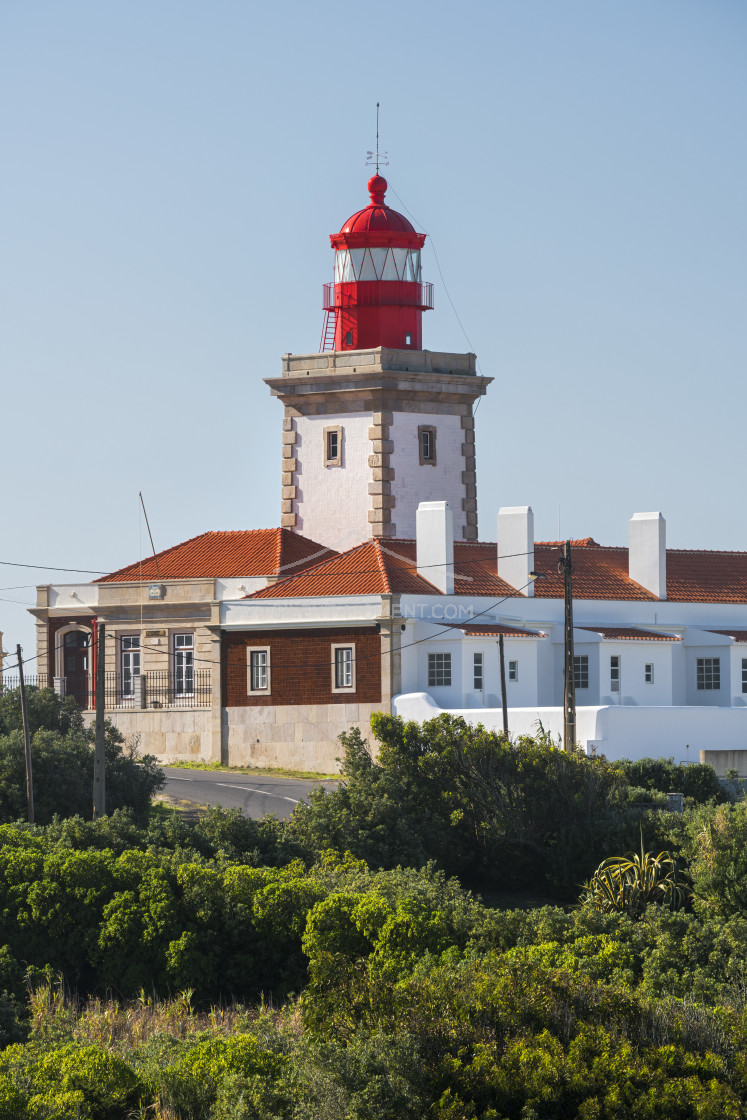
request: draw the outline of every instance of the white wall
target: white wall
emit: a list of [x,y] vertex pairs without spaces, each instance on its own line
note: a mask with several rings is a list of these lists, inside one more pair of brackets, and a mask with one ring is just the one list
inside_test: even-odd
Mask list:
[[[461,502],[465,492],[462,476],[463,464],[462,447],[465,437],[459,416],[424,414],[394,413],[389,435],[395,446],[390,461],[395,473],[392,491],[396,498],[396,504],[392,514],[397,536],[401,538],[414,538],[416,534],[416,510],[419,502],[447,501],[453,513],[455,540],[463,540],[462,529],[466,522]],[[428,425],[436,428],[436,465],[421,465],[419,459],[418,425]]]
[[[599,647],[600,704],[617,705],[621,703],[647,706],[668,705],[673,704],[672,685],[672,648],[680,643],[665,641],[654,641],[650,642],[634,640],[612,641],[604,640]],[[614,655],[620,658],[621,689],[620,693],[612,693],[610,686],[610,660]],[[648,662],[654,666],[653,683],[645,683],[645,666]]]
[[743,692],[742,677],[742,663],[744,658],[747,666],[747,643],[735,643],[730,650],[731,660],[731,704],[740,707],[747,705],[747,692]]
[[[577,707],[577,738],[580,745],[590,753],[604,754],[609,759],[656,757],[673,757],[676,762],[699,763],[701,749],[740,750],[747,746],[747,708],[723,708],[608,706]],[[536,734],[538,722],[555,737],[562,735],[563,707],[509,709],[509,732],[512,736]],[[428,692],[395,696],[392,710],[403,718],[419,722],[436,717],[443,711]],[[502,712],[500,708],[476,710],[450,708],[450,714],[462,717],[473,725],[479,723],[491,730],[502,731]]]
[[[372,502],[367,489],[372,474],[368,462],[371,446],[368,433],[372,422],[372,414],[367,412],[342,415],[300,416],[295,421],[297,436],[294,450],[297,458],[297,496],[294,502],[294,511],[298,514],[296,530],[304,536],[341,552],[371,538],[371,528],[367,515]],[[339,426],[343,428],[342,467],[325,466],[324,427]]]

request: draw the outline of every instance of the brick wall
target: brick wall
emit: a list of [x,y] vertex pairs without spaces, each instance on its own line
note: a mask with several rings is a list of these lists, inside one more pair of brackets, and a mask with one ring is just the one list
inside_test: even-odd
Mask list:
[[[373,627],[283,631],[254,631],[250,633],[224,634],[222,639],[223,685],[223,706],[228,707],[251,706],[375,703],[381,702],[381,647],[380,636]],[[271,695],[249,695],[247,688],[247,647],[270,647],[271,673]],[[356,689],[352,691],[332,692],[332,644],[354,644],[356,661]]]

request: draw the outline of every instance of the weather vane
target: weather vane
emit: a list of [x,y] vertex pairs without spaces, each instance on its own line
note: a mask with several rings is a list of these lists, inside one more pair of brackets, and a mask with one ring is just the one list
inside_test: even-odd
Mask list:
[[378,174],[380,165],[389,166],[388,151],[379,152],[379,113],[380,103],[376,103],[376,151],[367,151],[366,166],[375,165],[377,175]]

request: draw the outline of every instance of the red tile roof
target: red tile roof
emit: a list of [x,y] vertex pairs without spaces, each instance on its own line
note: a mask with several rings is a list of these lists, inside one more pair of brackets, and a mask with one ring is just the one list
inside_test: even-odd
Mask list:
[[[392,593],[439,594],[428,580],[417,574],[415,560],[415,540],[370,540],[307,569],[299,578],[286,579],[254,594],[258,597],[270,598]],[[747,553],[667,550],[667,600],[678,602],[724,602],[747,603]],[[573,543],[573,599],[656,602],[655,596],[628,577],[628,549],[598,545],[591,537]],[[514,589],[497,576],[497,546],[491,542],[458,542],[454,543],[455,594],[505,598],[525,597],[526,589]],[[536,598],[558,599],[563,597],[563,580],[557,568],[561,542],[536,542],[533,569],[546,575],[533,583]]]
[[275,576],[296,573],[316,563],[323,557],[336,556],[335,551],[283,528],[261,530],[209,531],[103,577],[95,582],[149,581],[158,580]]
[[[309,597],[343,595],[397,593],[431,595],[441,594],[431,582],[416,572],[416,543],[412,540],[391,539],[383,540],[376,539],[364,543],[328,561],[323,561],[299,577],[283,580],[250,596],[255,598]],[[490,595],[500,598],[515,597],[520,594],[495,575],[496,559],[496,546],[470,542],[455,542],[455,592],[467,595]]]
[[747,631],[741,630],[711,630],[710,632],[730,637],[737,643],[747,643]]
[[499,624],[495,625],[474,623],[466,624],[448,624],[452,628],[462,630],[469,636],[482,637],[497,637],[502,634],[509,637],[522,638],[544,638],[548,636],[542,631],[523,629]]
[[606,640],[628,640],[651,641],[681,641],[680,636],[668,633],[650,631],[633,627],[611,627],[581,626],[576,628],[598,634]]

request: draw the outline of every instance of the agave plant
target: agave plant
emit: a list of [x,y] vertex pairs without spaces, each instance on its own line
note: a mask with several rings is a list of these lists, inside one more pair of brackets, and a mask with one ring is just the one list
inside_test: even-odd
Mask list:
[[624,912],[635,918],[640,917],[650,903],[665,906],[673,911],[681,909],[692,899],[692,892],[675,858],[667,850],[656,854],[645,851],[642,832],[640,853],[627,852],[624,856],[612,857],[602,862],[584,888],[580,901],[601,912]]

